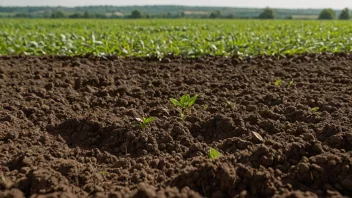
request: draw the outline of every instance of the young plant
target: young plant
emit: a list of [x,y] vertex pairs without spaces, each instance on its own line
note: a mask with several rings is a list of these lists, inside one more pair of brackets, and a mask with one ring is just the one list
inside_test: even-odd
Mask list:
[[312,109],[311,107],[311,111],[316,112],[318,112],[319,108],[320,107],[313,107]]
[[230,101],[226,101],[229,106],[233,109],[237,108],[236,107],[236,104]]
[[209,106],[207,105],[203,105],[203,109],[206,110],[207,110]]
[[185,114],[188,108],[189,110],[194,104],[198,96],[199,95],[195,95],[192,97],[191,98],[189,94],[185,94],[179,99],[181,100],[177,100],[173,98],[170,98],[170,100],[175,106],[180,108],[181,119],[184,120],[186,116]]
[[279,85],[283,82],[281,81],[283,80],[280,79],[276,80],[274,84],[276,85],[274,86],[281,86]]
[[289,86],[291,86],[295,83],[294,82],[292,79],[289,83]]
[[319,109],[319,107],[314,107],[310,109],[313,113],[319,115],[320,114]]
[[109,175],[109,172],[105,171],[101,171],[100,174],[104,176],[105,175]]
[[155,118],[153,117],[149,117],[147,118],[143,117],[141,118],[137,118],[135,119],[139,122],[137,124],[135,124],[143,129],[145,129],[148,124],[153,121],[154,121]]
[[210,147],[209,152],[209,158],[211,159],[215,159],[223,155],[218,151],[215,149]]
[[1,174],[1,181],[6,184],[6,180],[3,174]]

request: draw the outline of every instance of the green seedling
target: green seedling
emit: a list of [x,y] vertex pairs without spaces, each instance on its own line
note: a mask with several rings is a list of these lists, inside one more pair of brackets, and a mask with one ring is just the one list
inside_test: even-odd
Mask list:
[[319,112],[319,107],[314,107],[312,108],[311,109],[311,110],[314,114],[319,115],[320,115],[321,112]]
[[174,105],[183,109],[186,109],[192,107],[195,102],[198,95],[196,95],[192,97],[191,98],[189,94],[186,94],[182,96],[179,101],[173,98],[170,98],[170,100]]
[[199,95],[195,95],[192,97],[191,98],[189,94],[185,94],[179,99],[181,100],[177,100],[173,98],[170,98],[170,100],[175,106],[180,108],[181,119],[184,120],[186,117],[185,112],[186,114],[187,109],[190,109],[194,104],[198,96]]
[[100,172],[101,175],[109,175],[109,172],[105,171]]
[[205,110],[208,109],[208,105],[203,105],[203,109]]
[[311,111],[316,114],[320,114],[322,112],[319,112],[319,107],[315,107],[311,108]]
[[289,86],[291,86],[295,83],[294,82],[292,79],[289,83]]
[[281,81],[283,80],[280,79],[276,80],[274,84],[276,85],[274,86],[281,86],[279,85],[283,82]]
[[153,117],[149,117],[147,118],[144,117],[140,118],[136,118],[136,120],[140,123],[135,124],[138,126],[142,128],[143,129],[145,129],[148,124],[153,121],[154,121],[155,118]]
[[209,158],[211,159],[215,159],[223,155],[218,151],[215,149],[210,147],[209,152]]
[[226,101],[228,105],[230,105],[232,109],[235,109],[236,108],[236,104],[232,102],[228,101]]
[[5,183],[6,183],[6,180],[3,174],[2,173],[1,178],[2,182]]
[[311,107],[311,111],[316,112],[318,112],[319,108],[320,107],[313,107],[312,109]]

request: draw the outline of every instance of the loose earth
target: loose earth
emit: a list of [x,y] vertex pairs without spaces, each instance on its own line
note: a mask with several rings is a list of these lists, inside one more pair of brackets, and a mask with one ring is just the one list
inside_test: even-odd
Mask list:
[[[208,57],[193,59],[171,57],[160,60],[151,58],[87,57],[70,57],[48,56],[38,57],[22,56],[0,57],[0,197],[118,197],[273,197],[352,197],[352,54],[335,54],[310,54],[285,57],[224,58]],[[169,98],[179,98],[184,94],[199,95],[193,109],[187,113],[186,119],[182,122],[178,109],[170,102]],[[136,119],[150,116],[156,117],[144,130],[135,125]],[[209,147],[214,148],[223,155],[216,159],[209,159]]]

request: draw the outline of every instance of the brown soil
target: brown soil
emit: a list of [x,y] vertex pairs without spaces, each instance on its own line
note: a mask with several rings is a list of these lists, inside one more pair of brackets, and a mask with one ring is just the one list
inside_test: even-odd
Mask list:
[[[310,197],[352,197],[352,54],[294,56],[277,60],[267,57],[248,58],[244,60],[233,58],[208,58],[196,59],[166,58],[161,61],[150,59],[109,57],[105,59],[96,57],[0,57],[0,197],[119,197]],[[200,94],[194,108],[185,121],[180,120],[178,112],[169,100],[170,96],[179,98],[183,94]],[[144,130],[134,125],[135,117],[153,116],[157,119]],[[209,147],[217,148],[224,156],[212,160],[208,158]],[[273,84],[278,79],[283,81],[278,87]],[[257,132],[264,140],[255,137],[252,132]],[[319,111],[312,111],[313,107],[319,107]],[[292,79],[294,84],[288,85]]]

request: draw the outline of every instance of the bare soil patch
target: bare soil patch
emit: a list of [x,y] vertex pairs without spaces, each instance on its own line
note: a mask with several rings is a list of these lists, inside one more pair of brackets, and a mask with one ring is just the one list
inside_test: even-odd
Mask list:
[[[106,59],[94,57],[0,57],[0,197],[205,197],[352,197],[352,55],[341,54],[293,56],[277,60],[266,57],[248,58],[244,60],[233,58],[213,58],[209,57],[196,59],[166,58],[161,61],[151,59],[110,57]],[[191,113],[184,121],[180,120],[178,112],[169,100],[170,97],[177,98],[184,94],[200,94]],[[156,118],[144,131],[134,125],[135,117],[152,116]],[[208,158],[209,147],[215,148],[224,155],[214,161]],[[253,132],[258,133],[264,140],[254,137]],[[277,86],[273,83],[279,79],[283,81]]]

